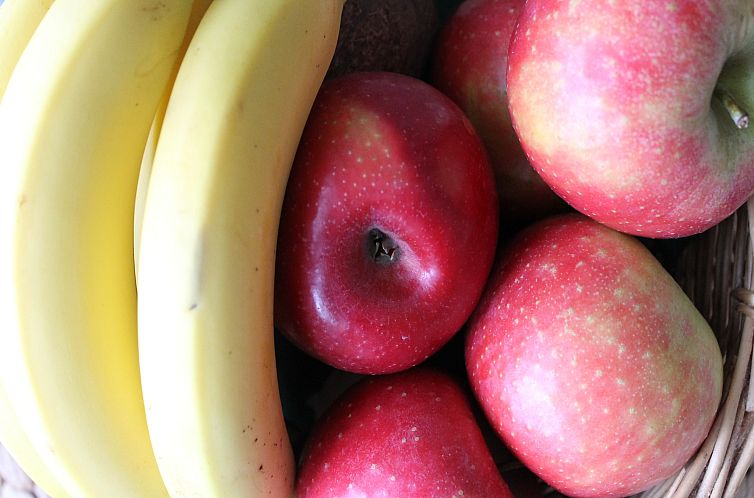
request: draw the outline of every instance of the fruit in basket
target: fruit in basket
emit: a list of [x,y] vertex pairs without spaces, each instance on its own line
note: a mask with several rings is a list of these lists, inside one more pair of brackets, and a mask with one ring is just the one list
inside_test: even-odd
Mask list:
[[390,71],[420,77],[425,70],[426,60],[439,25],[439,19],[434,0],[349,0],[344,7],[336,50],[327,73],[327,77],[336,77],[347,73],[370,71]]
[[272,316],[273,308],[275,244],[286,181],[306,119],[335,47],[343,0],[214,0],[192,40],[173,87],[153,163],[144,210],[138,280],[139,356],[146,413],[153,447],[165,484],[172,495],[209,497],[290,496],[293,489],[294,461],[282,414],[277,380]]
[[517,133],[533,165],[556,192],[578,210],[615,229],[646,237],[677,237],[698,233],[718,223],[741,205],[754,192],[754,127],[747,127],[747,111],[754,112],[752,57],[754,50],[754,13],[749,3],[736,0],[716,0],[708,2],[669,2],[662,0],[630,2],[530,0],[522,12],[509,51],[508,87],[511,115]]
[[315,498],[357,496],[371,497],[384,496],[408,498],[443,497],[470,497],[513,498],[496,467],[474,418],[468,398],[457,382],[445,374],[422,367],[400,373],[364,379],[344,393],[324,415],[315,428],[302,454],[296,488],[297,498]]
[[551,485],[566,494],[587,497],[627,496],[645,489],[680,470],[708,434],[721,397],[722,361],[719,348],[711,329],[672,278],[636,239],[608,228],[579,214],[551,217],[524,230],[503,252],[485,293],[470,322],[466,348],[467,369],[472,387],[493,427],[521,461]]
[[393,73],[355,73],[325,82],[309,118],[289,180],[281,220],[277,254],[275,309],[276,325],[299,347],[332,366],[357,373],[387,373],[409,368],[433,354],[459,330],[478,302],[493,259],[497,234],[497,203],[493,177],[483,146],[462,111],[448,98],[421,80]]
[[[166,496],[165,484],[173,494],[228,497],[271,492],[287,496],[292,490],[293,466],[279,404],[272,333],[274,247],[285,182],[303,125],[335,44],[341,0],[217,0],[183,69],[162,134],[145,219],[145,259],[139,284],[141,332],[137,362],[131,228],[135,170],[154,109],[178,45],[188,2],[56,0],[51,14],[30,45],[0,108],[0,143],[5,208],[0,210],[0,231],[9,243],[0,245],[1,315],[7,322],[0,334],[0,440],[12,431],[41,483],[58,496]],[[476,433],[468,405],[448,409],[447,399],[460,399],[457,387],[417,404],[445,438],[420,437],[421,443],[434,443],[427,455],[430,486],[456,479],[468,497],[470,486],[490,485],[481,496],[508,496]],[[446,256],[439,268],[470,274],[489,262],[482,256],[453,251],[488,240],[486,228],[461,238],[445,224],[467,205],[484,203],[493,189],[484,187],[424,229],[433,242],[454,241],[435,256]],[[378,232],[368,231],[372,259],[395,261],[402,255]],[[481,463],[464,467],[444,459],[443,446],[450,438],[462,454]],[[453,141],[447,138],[428,154],[442,161],[478,156],[443,148]],[[394,465],[396,482],[417,481],[413,472],[380,453],[384,467]],[[735,118],[735,94],[717,92],[716,97]],[[452,298],[434,300],[431,305],[450,308],[464,292],[453,289]],[[411,194],[380,198],[382,204],[414,203]],[[350,439],[355,456],[365,454],[364,436]],[[462,191],[467,171],[443,182]],[[420,126],[433,127],[450,113],[439,113]],[[383,395],[380,410],[401,400]],[[693,387],[668,385],[668,396]],[[468,225],[477,221],[465,213],[456,215]],[[402,144],[401,151],[421,149],[421,144]],[[150,435],[145,432],[144,408],[149,412]],[[348,303],[348,289],[332,300]],[[393,215],[409,221],[418,211]],[[378,286],[372,297],[395,289]],[[444,323],[446,308],[432,326]],[[402,314],[417,313],[409,303]],[[346,456],[339,463],[359,463]]]
[[466,0],[455,12],[443,30],[435,47],[432,76],[432,83],[459,104],[473,124],[486,146],[495,175],[500,204],[500,216],[504,223],[519,225],[565,209],[567,205],[555,194],[530,165],[514,132],[509,115],[506,89],[507,55],[510,40],[518,16],[524,4],[524,0]]

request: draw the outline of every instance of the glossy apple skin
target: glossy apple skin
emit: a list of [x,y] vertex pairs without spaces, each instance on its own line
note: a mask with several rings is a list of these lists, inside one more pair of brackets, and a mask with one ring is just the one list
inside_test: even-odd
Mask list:
[[723,220],[754,192],[754,127],[739,131],[712,92],[716,86],[727,90],[744,109],[754,112],[752,57],[754,50],[754,15],[750,2],[738,0],[713,0],[702,2],[651,0],[636,2],[530,0],[522,12],[509,49],[508,86],[509,105],[514,127],[533,166],[556,192],[578,210],[620,231],[646,237],[679,237],[699,233]]
[[500,216],[504,226],[513,225],[519,227],[529,222],[566,209],[567,205],[549,187],[529,163],[513,129],[509,113],[506,87],[507,55],[516,20],[524,4],[524,0],[466,0],[456,10],[440,34],[436,45],[433,64],[432,81],[434,85],[453,99],[466,113],[486,146],[495,175],[500,203]]
[[[278,242],[275,305],[275,323],[297,346],[334,367],[353,372],[375,374],[399,371],[418,364],[444,345],[470,316],[482,292],[494,258],[498,223],[497,201],[494,179],[483,145],[465,115],[448,97],[420,80],[393,73],[354,73],[325,82],[308,121],[291,173],[282,212]],[[368,233],[376,228],[392,238],[400,249],[393,262],[376,262],[368,250]]]
[[522,231],[504,252],[470,324],[466,345],[466,365],[472,387],[493,427],[520,460],[553,487],[570,496],[605,498],[632,495],[676,473],[694,453],[709,431],[721,398],[722,364],[720,349],[710,328],[674,280],[636,239],[607,228],[577,213],[546,219]]
[[297,498],[395,497],[408,498],[458,497],[497,498],[513,498],[496,467],[474,418],[467,395],[451,377],[437,371],[421,367],[404,372],[365,379],[345,393],[328,411],[315,428],[302,454],[296,488]]

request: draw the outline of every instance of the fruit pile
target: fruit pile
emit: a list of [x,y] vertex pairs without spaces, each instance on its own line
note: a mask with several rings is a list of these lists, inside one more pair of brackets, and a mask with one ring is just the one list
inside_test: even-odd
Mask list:
[[754,194],[754,137],[748,126],[754,46],[754,10],[739,1],[461,0],[4,0],[0,10],[0,230],[0,442],[39,486],[54,497],[124,497],[512,497],[553,493],[579,497],[619,497],[640,493],[676,474],[694,454],[712,427],[723,393],[722,354],[711,328],[658,259],[663,251],[721,222]]

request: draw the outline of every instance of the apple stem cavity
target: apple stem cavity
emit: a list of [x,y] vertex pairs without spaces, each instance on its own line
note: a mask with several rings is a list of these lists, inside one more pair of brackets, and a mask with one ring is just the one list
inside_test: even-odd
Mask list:
[[385,264],[393,263],[397,260],[399,253],[399,247],[393,239],[378,228],[373,228],[368,232],[367,241],[367,246],[371,257],[376,263]]
[[749,114],[742,108],[741,108],[734,98],[725,90],[719,87],[716,87],[713,94],[716,99],[718,99],[728,113],[731,118],[738,129],[744,129],[748,127],[749,123]]

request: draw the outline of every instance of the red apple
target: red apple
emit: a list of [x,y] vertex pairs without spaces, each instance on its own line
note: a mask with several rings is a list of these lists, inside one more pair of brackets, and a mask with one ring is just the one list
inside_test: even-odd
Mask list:
[[681,289],[639,241],[577,214],[556,216],[527,228],[507,247],[470,322],[466,347],[467,368],[473,390],[492,426],[520,460],[546,482],[567,495],[604,498],[630,495],[646,489],[676,472],[687,462],[707,435],[722,395],[722,356],[711,329]]
[[717,0],[698,2],[672,0],[620,1],[588,0],[529,0],[521,14],[509,49],[508,92],[510,109],[515,129],[534,167],[559,195],[580,211],[620,231],[647,237],[677,237],[698,233],[722,221],[754,192],[754,128],[738,129],[748,123],[742,111],[754,111],[754,64],[754,12],[749,1]]
[[445,95],[418,79],[393,73],[354,73],[325,82],[318,96],[303,135],[287,187],[278,242],[275,305],[276,324],[297,346],[334,367],[358,373],[388,373],[416,365],[441,348],[460,328],[478,302],[495,255],[498,219],[494,179],[482,143],[461,110]]
[[315,428],[303,452],[296,487],[296,497],[301,498],[391,497],[412,498],[454,497],[513,498],[496,468],[475,420],[466,394],[452,378],[437,371],[420,368],[395,374],[365,379],[345,393],[328,411]]
[[465,0],[454,13],[442,31],[435,49],[432,80],[433,84],[453,99],[464,110],[482,139],[489,153],[499,195],[501,219],[519,225],[565,209],[566,205],[547,185],[530,165],[513,130],[509,113],[506,90],[507,54],[514,27],[525,0]]

